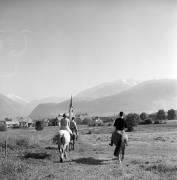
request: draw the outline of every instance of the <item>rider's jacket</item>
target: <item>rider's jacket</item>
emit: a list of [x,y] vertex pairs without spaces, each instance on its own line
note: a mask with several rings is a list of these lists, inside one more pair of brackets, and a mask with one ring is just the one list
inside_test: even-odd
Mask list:
[[120,130],[121,131],[125,129],[126,127],[127,129],[127,124],[125,120],[122,118],[117,118],[115,121],[114,125],[116,128],[116,130]]
[[62,118],[60,122],[60,130],[67,130],[68,127],[70,127],[70,120],[67,118]]
[[74,131],[77,132],[77,126],[75,121],[73,119],[70,123],[70,128],[72,131],[73,133]]

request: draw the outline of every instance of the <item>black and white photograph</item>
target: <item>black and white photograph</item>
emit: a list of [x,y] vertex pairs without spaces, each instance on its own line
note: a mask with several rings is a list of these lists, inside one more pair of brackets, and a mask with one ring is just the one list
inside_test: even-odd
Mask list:
[[177,180],[177,0],[0,0],[0,180],[145,180]]

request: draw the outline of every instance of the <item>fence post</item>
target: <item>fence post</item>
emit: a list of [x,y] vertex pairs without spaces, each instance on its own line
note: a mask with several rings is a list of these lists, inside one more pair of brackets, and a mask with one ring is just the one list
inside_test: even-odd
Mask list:
[[6,128],[5,137],[5,159],[7,162],[7,141],[8,137],[7,130]]

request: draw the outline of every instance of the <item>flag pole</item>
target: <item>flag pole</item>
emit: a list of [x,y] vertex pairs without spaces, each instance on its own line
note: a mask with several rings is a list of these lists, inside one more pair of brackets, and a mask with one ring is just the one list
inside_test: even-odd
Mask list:
[[72,94],[71,96],[69,108],[69,118],[71,122],[71,115],[72,103]]

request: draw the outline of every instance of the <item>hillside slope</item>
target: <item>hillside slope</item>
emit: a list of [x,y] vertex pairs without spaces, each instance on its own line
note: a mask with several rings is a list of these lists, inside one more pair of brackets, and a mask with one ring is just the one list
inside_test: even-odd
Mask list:
[[21,104],[14,101],[4,95],[0,94],[0,119],[4,119],[5,117],[9,117],[9,118],[17,116],[19,116],[23,115],[24,109],[23,105],[21,105]]
[[83,91],[82,91],[75,96],[76,99],[83,100],[91,100],[108,96],[114,95],[124,91],[128,89],[137,84],[138,83],[134,80],[131,79],[127,80],[118,80],[114,82],[110,82],[101,84],[97,86],[87,89]]
[[[144,111],[147,112],[156,111],[161,108],[166,109],[173,108],[177,108],[177,80],[150,80],[152,81],[147,81],[139,84],[123,92],[119,93],[115,95],[88,101],[75,101],[73,98],[74,105],[76,112],[86,112],[90,114],[96,115],[100,115],[113,114],[119,112],[120,110],[126,112],[140,112]],[[57,116],[60,112],[64,112],[68,111],[69,101],[65,101],[58,104],[42,104],[36,107],[32,112],[30,116],[33,118],[40,118],[52,116]]]

